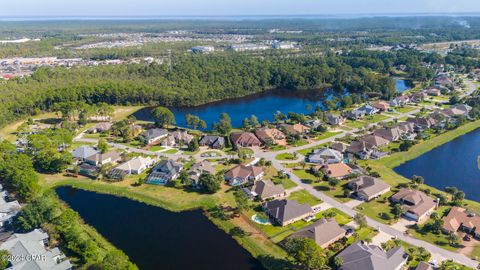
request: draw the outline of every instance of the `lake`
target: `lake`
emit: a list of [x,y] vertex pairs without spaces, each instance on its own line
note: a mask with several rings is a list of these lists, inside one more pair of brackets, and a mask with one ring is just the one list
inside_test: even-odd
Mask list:
[[[326,99],[330,99],[334,96],[328,91],[313,90],[309,91],[273,90],[240,98],[224,100],[194,107],[170,108],[174,114],[176,119],[176,125],[180,127],[187,127],[185,117],[187,114],[196,115],[206,122],[208,130],[212,128],[213,123],[218,122],[220,114],[224,112],[228,113],[231,118],[233,127],[241,127],[243,119],[250,117],[255,114],[260,122],[264,120],[270,121],[274,121],[274,114],[279,111],[283,113],[293,112],[306,114],[310,113],[318,106],[322,107],[322,101]],[[150,112],[150,108],[145,108],[133,114],[138,120],[149,121],[153,121]],[[399,78],[395,78],[398,92],[402,92],[410,88],[409,83]]]
[[476,130],[461,136],[426,153],[395,168],[394,171],[410,179],[414,175],[418,175],[425,178],[425,183],[442,190],[447,186],[454,186],[465,192],[467,198],[476,201],[480,201],[480,171],[477,160],[480,153],[480,129]]
[[412,88],[412,82],[410,82],[410,81],[398,78],[393,78],[395,79],[397,92],[401,93]]
[[251,269],[260,270],[265,268],[232,238],[227,234],[218,228],[204,216],[201,210],[188,211],[177,213],[124,198],[75,189],[70,187],[60,187],[55,190],[60,198],[68,204],[73,210],[77,211],[86,223],[92,226],[102,235],[115,246],[125,252],[134,263],[142,270],[173,269],[177,270],[202,269],[227,269],[240,270]]

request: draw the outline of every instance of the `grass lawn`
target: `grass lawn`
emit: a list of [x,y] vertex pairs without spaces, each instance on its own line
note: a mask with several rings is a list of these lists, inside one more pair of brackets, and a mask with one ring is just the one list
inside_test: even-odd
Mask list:
[[176,149],[170,149],[161,153],[166,154],[174,154],[178,152],[178,150]]
[[362,128],[365,126],[365,122],[360,120],[355,121],[349,120],[348,119],[345,123],[345,126],[353,128],[353,129]]
[[304,169],[300,169],[296,170],[294,168],[293,172],[297,177],[301,178],[302,181],[309,182],[316,181],[317,179],[316,177],[308,172]]
[[164,147],[157,145],[155,145],[151,147],[147,150],[154,152],[159,151],[166,149]]
[[[356,210],[373,219],[382,223],[389,224],[393,224],[395,220],[394,221],[394,216],[391,212],[391,207],[389,201],[388,203],[388,198],[394,194],[394,193],[390,191],[384,194],[379,198],[369,202],[365,202],[360,205],[356,207]],[[381,216],[384,212],[389,218],[388,219]]]
[[276,155],[275,159],[280,160],[294,160],[297,158],[293,155],[295,154],[289,153],[284,153]]
[[351,200],[349,197],[345,197],[344,194],[344,190],[347,189],[346,184],[347,186],[347,182],[343,181],[339,182],[341,183],[333,189],[329,185],[327,181],[321,181],[319,182],[312,183],[312,184],[315,188],[316,189],[333,198],[341,202],[347,202]]
[[270,147],[270,150],[273,151],[278,151],[285,150],[286,148],[286,146],[280,145],[274,145]]
[[395,111],[401,113],[407,113],[412,111],[418,108],[410,106],[406,106],[404,107],[399,107],[395,108]]
[[297,141],[293,143],[290,144],[291,146],[296,147],[302,146],[308,144],[308,141],[304,140],[301,140]]
[[383,120],[387,119],[390,117],[380,114],[376,114],[371,116],[366,116],[363,120],[368,123],[370,124],[379,122]]
[[276,177],[272,177],[271,179],[273,183],[278,184],[282,184],[285,190],[292,188],[297,186],[298,185],[287,177],[282,179],[283,178]]
[[477,247],[476,245],[470,255],[470,257],[476,260],[478,260],[480,257],[480,245],[477,245]]
[[288,198],[288,199],[297,201],[298,203],[302,204],[307,203],[312,206],[318,205],[318,204],[322,203],[322,201],[311,194],[308,191],[304,190],[300,190],[292,193],[290,195]]
[[316,137],[315,138],[314,140],[323,140],[339,134],[343,132],[334,132],[328,131]]

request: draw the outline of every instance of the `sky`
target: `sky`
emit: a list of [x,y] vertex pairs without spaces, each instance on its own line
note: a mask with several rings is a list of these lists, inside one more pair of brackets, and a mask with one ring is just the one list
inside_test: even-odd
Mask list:
[[1,2],[0,17],[14,17],[41,16],[45,17],[88,16],[208,16],[251,15],[338,15],[361,14],[395,14],[418,13],[480,13],[480,0],[10,0]]

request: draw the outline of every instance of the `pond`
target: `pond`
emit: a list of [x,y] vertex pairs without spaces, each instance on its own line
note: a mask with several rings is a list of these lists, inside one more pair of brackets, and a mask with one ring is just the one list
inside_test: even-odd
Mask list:
[[[328,91],[313,90],[305,91],[277,90],[273,90],[240,98],[224,100],[194,107],[170,108],[174,114],[176,119],[176,125],[180,127],[187,127],[185,116],[188,114],[196,115],[206,122],[208,130],[212,128],[213,123],[218,122],[220,114],[224,112],[230,116],[234,127],[241,127],[243,119],[251,117],[251,115],[255,115],[261,123],[262,120],[274,121],[274,114],[279,111],[283,113],[293,112],[306,114],[310,113],[318,106],[322,107],[322,101],[326,99],[330,99],[334,96]],[[148,121],[153,121],[150,112],[150,108],[145,108],[137,112],[133,115],[139,120]],[[398,92],[402,92],[409,89],[409,83],[399,78],[395,78]]]
[[412,86],[413,86],[411,81],[406,80],[398,78],[394,78],[396,83],[396,88],[398,93],[401,93],[412,88]]
[[73,210],[77,211],[86,223],[92,226],[102,235],[115,246],[124,251],[141,270],[174,269],[178,270],[185,269],[229,269],[238,270],[253,269],[257,270],[264,269],[259,261],[255,259],[232,238],[227,234],[218,228],[204,216],[201,210],[188,211],[177,213],[124,198],[75,189],[70,187],[60,187],[55,190],[60,198],[68,204]]
[[480,172],[478,159],[480,155],[480,129],[476,130],[461,136],[426,153],[395,168],[395,171],[405,177],[410,178],[414,175],[418,175],[425,178],[425,183],[441,190],[448,186],[454,186],[465,192],[467,198],[476,201],[480,201]]

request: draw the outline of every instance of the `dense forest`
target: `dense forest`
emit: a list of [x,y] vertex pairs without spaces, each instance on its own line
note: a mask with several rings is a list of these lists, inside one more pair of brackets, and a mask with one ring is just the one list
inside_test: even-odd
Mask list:
[[55,103],[66,101],[84,101],[91,104],[102,102],[110,104],[145,104],[169,106],[192,106],[223,99],[243,96],[271,89],[282,88],[291,90],[330,89],[341,91],[345,89],[355,93],[379,96],[388,99],[396,94],[394,81],[389,76],[389,72],[395,65],[408,64],[411,68],[414,79],[422,81],[429,79],[435,74],[430,70],[419,65],[429,57],[413,52],[379,53],[375,52],[359,51],[340,56],[330,55],[305,57],[257,56],[241,55],[228,53],[211,55],[180,55],[173,58],[171,71],[167,65],[149,64],[139,64],[108,66],[64,68],[40,68],[31,77],[6,81],[0,84],[0,102],[4,105],[0,109],[0,126],[23,116],[33,114],[39,111],[52,110]]

